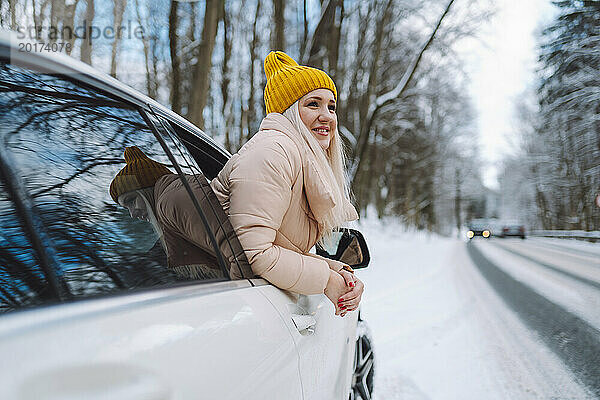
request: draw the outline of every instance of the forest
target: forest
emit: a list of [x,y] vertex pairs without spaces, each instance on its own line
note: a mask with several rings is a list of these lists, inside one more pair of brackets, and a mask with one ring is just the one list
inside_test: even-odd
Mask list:
[[[0,0],[0,25],[30,40],[65,44],[65,53],[115,77],[184,116],[233,153],[255,133],[265,113],[263,60],[270,50],[284,50],[300,63],[323,69],[333,78],[338,89],[339,134],[343,137],[348,156],[348,177],[360,215],[395,216],[406,226],[446,234],[457,232],[472,218],[509,216],[525,221],[530,228],[600,230],[600,208],[593,206],[594,197],[600,190],[600,130],[599,75],[600,1],[556,0],[557,16],[540,37],[538,83],[517,105],[519,150],[505,159],[498,177],[499,191],[483,186],[476,113],[468,90],[469,78],[458,48],[467,37],[477,40],[479,30],[494,14],[493,0],[210,0],[201,1],[131,0]],[[501,199],[499,211],[488,205],[490,197]]]
[[508,209],[517,210],[516,216],[528,221],[530,225],[549,230],[576,230],[595,231],[600,230],[600,207],[594,203],[600,191],[600,1],[561,0],[553,2],[558,11],[555,20],[541,31],[539,51],[539,78],[536,86],[531,89],[531,96],[523,96],[533,100],[518,102],[519,147],[517,153],[504,161],[504,170],[499,177],[501,192],[511,194],[503,199]]

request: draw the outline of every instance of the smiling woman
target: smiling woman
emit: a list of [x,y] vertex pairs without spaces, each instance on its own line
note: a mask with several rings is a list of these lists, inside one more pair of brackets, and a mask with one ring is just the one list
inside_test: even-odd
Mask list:
[[359,218],[350,201],[345,178],[343,149],[337,131],[337,118],[336,111],[337,91],[332,79],[323,71],[298,64],[284,52],[272,52],[264,59],[267,82],[264,93],[267,116],[262,122],[259,131],[228,162],[211,185],[229,217],[255,273],[280,288],[301,294],[313,294],[324,293],[334,305],[336,314],[343,315],[358,308],[364,286],[352,273],[350,268],[341,262],[323,258],[308,252],[316,243],[326,241],[333,231],[347,222]]

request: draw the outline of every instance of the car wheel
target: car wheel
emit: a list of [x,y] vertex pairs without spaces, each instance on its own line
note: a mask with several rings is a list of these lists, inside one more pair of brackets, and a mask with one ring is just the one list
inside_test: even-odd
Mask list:
[[358,335],[356,343],[354,362],[354,370],[352,378],[352,385],[349,397],[350,400],[370,400],[373,392],[374,366],[374,354],[371,336],[368,327],[364,321],[359,318],[357,329]]

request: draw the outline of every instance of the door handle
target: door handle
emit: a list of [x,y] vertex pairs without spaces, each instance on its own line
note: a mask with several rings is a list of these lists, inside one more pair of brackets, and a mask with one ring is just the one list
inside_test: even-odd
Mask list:
[[308,335],[314,333],[316,323],[316,319],[311,315],[292,314],[292,320],[294,324],[300,333],[304,335]]

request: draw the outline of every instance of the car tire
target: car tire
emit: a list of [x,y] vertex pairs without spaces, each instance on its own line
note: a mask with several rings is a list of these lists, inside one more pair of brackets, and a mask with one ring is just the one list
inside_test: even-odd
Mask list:
[[374,386],[374,354],[371,335],[366,322],[361,319],[359,314],[357,329],[357,338],[355,350],[354,364],[351,389],[349,397],[349,400],[371,400]]

